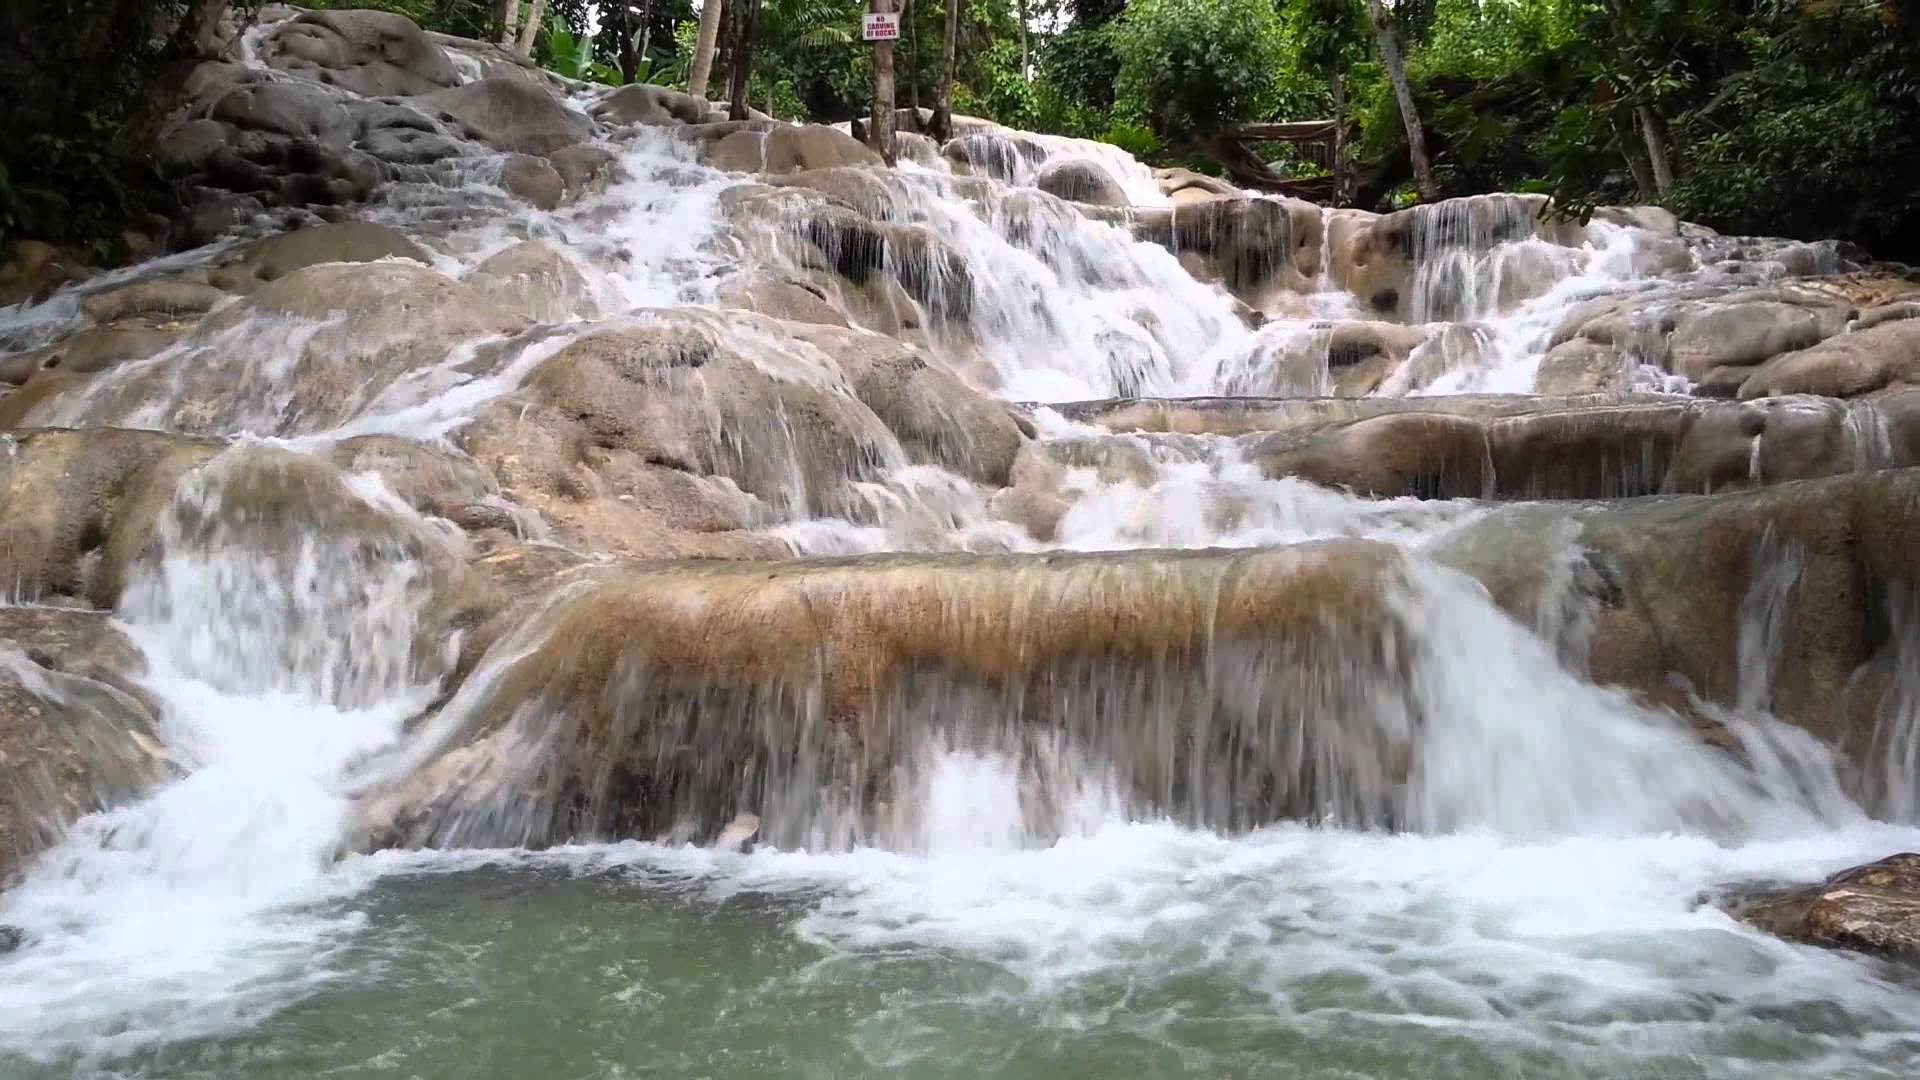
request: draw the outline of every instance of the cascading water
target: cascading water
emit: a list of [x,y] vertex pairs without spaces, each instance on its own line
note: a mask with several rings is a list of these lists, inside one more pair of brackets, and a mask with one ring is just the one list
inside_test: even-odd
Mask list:
[[[448,162],[391,184],[365,215],[418,239],[420,254],[259,279],[162,350],[28,406],[28,425],[143,428],[237,438],[193,460],[134,552],[98,543],[85,572],[127,558],[115,616],[147,663],[138,679],[181,776],[142,799],[83,817],[0,897],[0,921],[28,936],[0,965],[0,1073],[23,1076],[584,1075],[1096,1074],[1370,1076],[1889,1076],[1920,1055],[1912,974],[1764,937],[1702,898],[1753,879],[1803,880],[1916,844],[1920,603],[1890,586],[1875,658],[1843,689],[1877,717],[1862,779],[1830,745],[1773,714],[1818,553],[1767,533],[1732,619],[1737,693],[1716,704],[1690,686],[1657,703],[1590,680],[1614,660],[1625,596],[1582,508],[1546,503],[1514,515],[1398,477],[1369,499],[1271,467],[1344,419],[1395,421],[1403,401],[1265,403],[1293,420],[1261,427],[1251,398],[1528,393],[1570,310],[1641,288],[1655,244],[1628,225],[1544,223],[1535,200],[1498,196],[1379,219],[1375,264],[1337,265],[1327,239],[1351,221],[1285,200],[1169,205],[1148,169],[1110,147],[986,132],[962,136],[937,168],[813,170],[766,185],[703,165],[694,140],[630,130],[605,185],[551,212],[508,199],[498,156]],[[0,343],[25,351],[83,323],[79,299],[138,278],[129,272],[4,315]],[[1053,164],[1100,167],[1134,205],[1096,212],[1035,190]],[[1889,416],[1878,404],[1845,410],[1847,467],[1863,474],[1897,464]],[[1004,453],[942,427],[980,388],[1023,406]],[[1530,484],[1478,434],[1468,495],[1512,494]],[[1076,400],[1215,394],[1132,426]],[[65,692],[31,655],[0,650],[0,673],[48,702]],[[1528,563],[1530,593],[1498,596],[1467,571],[1485,560]],[[644,561],[687,537],[738,545],[702,562]],[[150,275],[217,264],[225,249],[148,264]],[[486,578],[476,568],[550,563],[554,575]],[[325,308],[300,290],[329,272],[343,301]],[[1763,419],[1740,418],[1760,483]],[[9,440],[0,481],[31,463]],[[631,508],[679,518],[649,533]],[[461,84],[484,66],[457,52]]]

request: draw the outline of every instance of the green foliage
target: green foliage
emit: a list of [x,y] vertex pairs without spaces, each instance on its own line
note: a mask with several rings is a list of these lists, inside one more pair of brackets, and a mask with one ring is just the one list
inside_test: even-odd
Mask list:
[[1109,143],[1146,162],[1158,162],[1166,156],[1168,149],[1165,142],[1150,129],[1139,124],[1116,122],[1093,137]]
[[595,60],[594,40],[590,37],[576,36],[560,16],[556,15],[549,19],[540,43],[540,61],[544,67],[566,78],[603,83],[607,85],[622,85],[622,72],[611,65]]
[[114,233],[147,212],[166,208],[169,193],[145,158],[145,140],[192,61],[196,32],[209,12],[204,3],[179,0],[16,0],[0,6],[0,39],[11,44],[0,52],[0,145],[0,240],[24,235],[88,248],[93,258],[112,258]]
[[1113,29],[1113,44],[1120,63],[1116,105],[1122,115],[1142,119],[1163,138],[1197,141],[1232,124],[1266,116],[1276,105],[1288,52],[1281,23],[1270,0],[1132,0]]

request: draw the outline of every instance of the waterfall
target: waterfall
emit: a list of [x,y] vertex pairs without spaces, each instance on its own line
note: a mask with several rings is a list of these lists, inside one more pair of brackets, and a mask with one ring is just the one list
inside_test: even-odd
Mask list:
[[[1920,841],[1920,614],[1905,530],[1916,525],[1914,412],[1899,391],[1848,400],[1748,393],[1745,340],[1694,342],[1715,363],[1681,372],[1686,318],[1712,305],[1775,305],[1734,328],[1792,352],[1809,325],[1878,301],[1879,278],[1777,277],[1645,209],[1559,221],[1539,196],[1487,195],[1378,215],[1253,194],[1200,198],[1112,146],[981,125],[891,171],[824,127],[605,122],[614,95],[533,75],[487,50],[419,38],[449,65],[445,90],[375,101],[332,87],[339,109],[391,108],[523,77],[592,134],[551,154],[507,154],[437,105],[402,117],[409,144],[459,151],[393,166],[354,220],[231,239],[94,278],[0,316],[0,555],[10,576],[0,643],[0,725],[0,759],[37,739],[46,758],[0,795],[0,836],[31,854],[0,893],[0,922],[24,942],[0,960],[0,1068],[152,1075],[291,1067],[271,1053],[234,1065],[261,1032],[441,1022],[512,987],[593,986],[584,1014],[641,993],[544,967],[572,949],[619,970],[637,928],[775,917],[779,940],[723,943],[774,968],[803,946],[821,986],[853,968],[911,1005],[795,1001],[824,1028],[866,1011],[851,1056],[822,1065],[790,1030],[775,1072],[913,1071],[938,1042],[913,1009],[1014,1007],[989,1024],[1112,1033],[1117,1047],[1279,1016],[1284,1039],[1322,1038],[1329,1015],[1417,1062],[1465,1030],[1464,1069],[1638,1076],[1709,1058],[1723,1024],[1765,1073],[1822,1058],[1864,1076],[1900,1055],[1913,1015],[1883,971],[1772,940],[1699,900],[1760,879],[1804,881]],[[602,920],[598,898],[497,931],[528,951],[478,976],[393,942],[412,889],[446,888],[459,930],[469,877],[496,872],[531,897],[603,881],[672,904]],[[687,1006],[741,1023],[792,1004],[777,979],[744,998],[680,970]],[[1142,1062],[1079,1046],[1098,1071],[1250,1073],[1228,1048]],[[274,21],[238,39],[237,87],[311,86],[273,64]],[[92,654],[44,628],[86,609],[127,654]],[[665,1012],[595,1017],[592,1029],[695,1039]],[[425,1035],[391,1066],[421,1076],[460,1073]],[[544,210],[514,187],[530,161],[562,186]],[[327,152],[360,152],[381,115],[360,113]],[[930,963],[924,985],[872,965],[895,955]],[[630,88],[661,111],[706,107],[658,87]],[[550,1067],[610,1076],[634,1064],[616,1055]]]

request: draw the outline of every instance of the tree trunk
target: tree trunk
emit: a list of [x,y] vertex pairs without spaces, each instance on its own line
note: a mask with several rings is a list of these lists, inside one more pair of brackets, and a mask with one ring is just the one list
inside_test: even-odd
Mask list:
[[952,94],[956,68],[956,50],[961,0],[947,0],[945,27],[942,45],[941,78],[930,135],[938,142],[944,142],[951,137],[952,115]]
[[736,0],[735,33],[731,72],[730,119],[740,121],[748,119],[753,50],[758,29],[760,0]]
[[916,8],[916,0],[905,0],[903,7],[903,19],[909,39],[909,68],[908,75],[909,103],[915,114],[915,128],[919,128],[919,111],[921,104],[919,82],[920,55],[917,28],[915,20]]
[[1674,184],[1674,177],[1668,152],[1665,123],[1652,105],[1642,104],[1636,107],[1638,124],[1646,149],[1656,195],[1664,199]]
[[[894,75],[894,43],[890,41],[876,41],[873,46],[873,98],[870,116],[869,134],[873,148],[891,166],[896,162],[895,129],[896,113]],[[887,14],[893,11],[893,0],[872,0],[871,10],[876,14]]]
[[688,92],[695,97],[704,97],[712,68],[717,41],[723,0],[704,0],[700,16],[697,39],[689,73]]
[[526,20],[521,29],[517,44],[517,51],[524,56],[530,56],[545,13],[546,0],[531,0]]
[[496,10],[498,26],[498,44],[504,47],[511,47],[514,41],[520,5],[519,0],[501,0]]
[[1330,170],[1333,182],[1333,205],[1338,206],[1345,204],[1349,188],[1347,174],[1345,116],[1345,89],[1341,60],[1336,56],[1329,70],[1329,87],[1332,99],[1334,128],[1332,133]]
[[1029,12],[1028,0],[1017,0],[1016,12],[1019,23],[1019,34],[1022,80],[1031,80]]
[[1371,18],[1383,64],[1387,69],[1408,137],[1409,152],[1417,188],[1424,199],[1431,201],[1439,199],[1439,190],[1434,178],[1426,150],[1425,136],[1408,81],[1396,29],[1381,0],[1368,0]]
[[638,57],[634,43],[634,30],[631,24],[631,7],[627,0],[616,0],[617,17],[613,20],[612,28],[617,37],[617,52],[621,85],[634,83],[638,74]]

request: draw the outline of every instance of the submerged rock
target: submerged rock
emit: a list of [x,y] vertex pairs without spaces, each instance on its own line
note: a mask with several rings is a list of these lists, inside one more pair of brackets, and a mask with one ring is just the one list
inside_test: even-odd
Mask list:
[[1730,907],[1739,918],[1786,939],[1812,944],[1881,954],[1920,963],[1920,853],[1902,853],[1834,874],[1821,884],[1777,893],[1766,893],[1737,898]]

